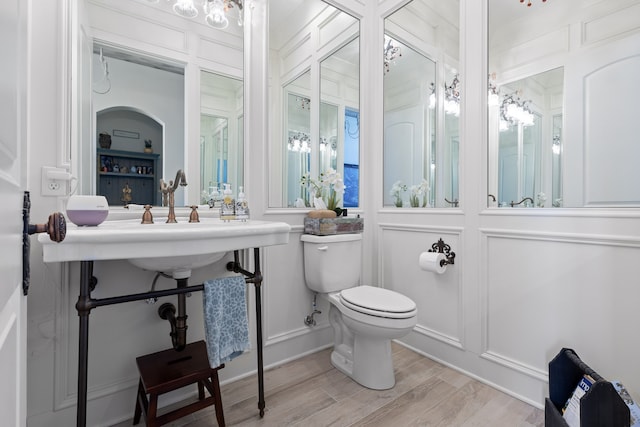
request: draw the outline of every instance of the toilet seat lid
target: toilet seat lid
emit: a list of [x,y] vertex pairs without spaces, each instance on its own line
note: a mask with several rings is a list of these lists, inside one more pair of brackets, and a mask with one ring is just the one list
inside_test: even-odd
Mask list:
[[387,289],[370,286],[357,286],[340,292],[340,298],[344,305],[352,309],[363,313],[381,317],[396,318],[407,318],[413,316],[416,311],[416,305],[414,301],[403,295]]

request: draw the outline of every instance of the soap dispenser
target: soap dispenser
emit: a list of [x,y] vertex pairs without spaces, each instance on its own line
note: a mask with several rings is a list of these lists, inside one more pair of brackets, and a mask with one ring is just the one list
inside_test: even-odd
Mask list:
[[216,207],[216,202],[220,201],[219,200],[219,194],[217,185],[215,186],[210,186],[209,189],[209,199],[208,203],[211,209],[212,208]]
[[220,213],[220,219],[226,221],[235,220],[235,202],[232,195],[232,191],[229,184],[225,182],[224,187],[223,196]]
[[249,210],[247,201],[242,186],[240,186],[238,196],[236,203],[235,215],[237,220],[246,221],[249,219]]

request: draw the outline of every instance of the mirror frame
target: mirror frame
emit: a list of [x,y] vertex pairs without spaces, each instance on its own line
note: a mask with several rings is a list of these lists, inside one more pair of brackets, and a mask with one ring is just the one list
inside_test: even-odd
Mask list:
[[[384,37],[383,51],[394,45],[402,51],[406,50],[429,62],[429,67],[433,66],[434,77],[410,88],[408,84],[403,88],[407,93],[406,98],[421,94],[412,104],[402,105],[406,111],[420,109],[426,113],[415,113],[404,121],[400,118],[393,119],[410,137],[419,129],[422,133],[422,143],[398,148],[407,152],[406,158],[398,160],[399,165],[412,161],[414,169],[420,169],[420,173],[411,178],[413,182],[405,182],[394,177],[386,177],[389,173],[387,161],[393,149],[389,146],[387,121],[400,111],[397,106],[387,113],[387,84],[383,86],[384,120],[383,191],[383,204],[385,208],[397,207],[426,208],[457,208],[459,204],[459,155],[453,146],[460,137],[460,123],[459,119],[461,87],[458,72],[461,50],[460,46],[459,5],[454,11],[450,4],[413,0],[390,12],[384,19],[383,33]],[[408,55],[391,60],[386,59],[384,80],[401,70],[402,61],[406,59]],[[457,19],[459,26],[441,25],[440,19],[449,24]],[[415,165],[414,152],[420,152],[421,161]],[[423,31],[411,31],[412,27],[406,28],[407,25],[419,26]],[[406,77],[400,81],[414,81],[413,75]],[[407,136],[400,136],[399,141],[407,141]],[[443,8],[434,10],[434,3]]]
[[[514,2],[487,1],[488,14],[487,53],[488,74],[497,73],[498,82],[513,82],[548,71],[563,67],[561,146],[562,159],[554,169],[561,172],[562,184],[553,183],[554,157],[553,150],[554,128],[551,119],[561,113],[550,107],[544,120],[548,123],[543,131],[543,185],[538,204],[548,208],[636,208],[640,207],[640,191],[634,183],[640,179],[640,173],[634,161],[640,154],[635,138],[634,119],[620,118],[634,107],[621,105],[619,101],[633,100],[640,89],[634,76],[640,71],[640,61],[631,59],[640,56],[640,33],[637,17],[640,12],[640,3],[636,0],[615,0],[604,2],[536,2],[530,9]],[[497,169],[496,153],[492,151],[488,143],[488,192],[491,192]],[[496,28],[492,21],[503,23]],[[489,121],[486,127],[498,126]],[[487,207],[497,207],[491,201]],[[618,93],[625,93],[626,97],[619,97]]]
[[[199,93],[199,71],[204,70],[244,80],[247,65],[244,60],[249,57],[246,51],[248,29],[251,25],[250,8],[244,8],[245,26],[237,28],[231,25],[225,30],[211,29],[202,23],[197,25],[172,13],[170,4],[124,3],[115,5],[108,0],[96,0],[85,4],[86,13],[79,17],[101,43],[124,49],[134,54],[159,59],[184,68],[184,80],[185,104],[183,139],[194,146],[185,145],[183,167],[187,175],[188,184],[182,205],[199,200],[200,193],[199,152],[199,138],[193,138],[199,131],[200,98]],[[88,113],[85,107],[87,102],[83,101],[83,108],[79,108],[73,119],[78,123],[77,133],[81,135],[91,135],[91,152],[95,153],[96,142],[95,137],[95,118],[83,119]],[[73,146],[72,158],[71,171],[82,180],[91,175],[79,161],[89,160],[95,171],[93,156],[87,158],[86,149],[79,141]],[[73,46],[72,51],[78,56],[78,63],[91,59],[86,50]],[[83,184],[77,190],[85,194],[95,194],[95,189]],[[171,37],[145,38],[145,34],[166,34],[168,30],[172,33]],[[180,43],[188,38],[197,39],[199,43]],[[131,25],[123,25],[121,17],[125,17]],[[176,171],[166,171],[168,180],[169,176]],[[199,114],[190,114],[195,110]],[[245,134],[244,128],[240,134]]]
[[[281,42],[277,48],[285,51],[287,56],[279,61],[286,70],[281,73],[278,68],[281,64],[271,58],[268,62],[270,86],[270,122],[268,176],[268,207],[272,209],[295,208],[296,202],[288,199],[287,187],[298,186],[302,176],[296,179],[292,177],[287,178],[287,163],[286,109],[287,86],[308,72],[310,84],[309,95],[299,92],[299,96],[308,97],[312,113],[310,119],[310,152],[309,171],[311,179],[316,179],[320,174],[319,168],[320,134],[320,119],[319,115],[321,92],[321,63],[357,39],[359,53],[360,27],[360,18],[332,2],[319,0],[315,4],[305,1],[296,3],[299,7],[287,11],[287,21],[309,22],[309,15],[321,18],[319,28],[307,32],[311,34],[290,30],[290,38]],[[359,110],[361,98],[360,68],[361,56],[358,52],[358,72],[354,77],[358,82],[358,92],[356,98]],[[309,48],[313,50],[307,57],[300,49],[314,40],[317,45],[321,39],[323,46]],[[268,2],[270,7],[278,8],[270,11],[269,16],[280,16],[278,3]],[[337,28],[345,20],[349,20],[347,32]],[[297,207],[303,208],[304,197],[297,201]],[[274,22],[267,22],[268,33]],[[304,16],[299,21],[293,18],[297,16]],[[272,40],[270,50],[276,49]],[[273,117],[274,112],[278,112],[278,118]],[[290,186],[287,181],[292,181]]]

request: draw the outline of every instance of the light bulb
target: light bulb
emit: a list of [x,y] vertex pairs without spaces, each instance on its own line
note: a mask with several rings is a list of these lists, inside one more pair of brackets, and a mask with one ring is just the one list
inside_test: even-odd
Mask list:
[[173,7],[174,12],[179,15],[188,18],[195,18],[198,14],[198,10],[195,6],[193,0],[177,0]]
[[429,108],[434,110],[436,102],[436,98],[434,93],[431,93],[429,97]]
[[204,10],[206,14],[205,20],[207,24],[214,28],[223,29],[227,27],[229,22],[225,15],[225,9],[224,4],[222,0],[213,0],[211,1],[207,1],[204,5]]
[[498,106],[499,104],[499,96],[495,93],[489,92],[488,97],[488,105],[491,106]]

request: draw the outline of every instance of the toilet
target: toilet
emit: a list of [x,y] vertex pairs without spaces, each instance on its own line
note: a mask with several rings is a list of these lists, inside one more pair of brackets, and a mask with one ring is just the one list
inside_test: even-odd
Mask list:
[[329,320],[334,332],[334,348],[331,354],[331,362],[334,367],[367,388],[381,390],[392,388],[395,384],[390,340],[407,335],[417,323],[417,310],[415,302],[403,295],[387,289],[360,284],[362,234],[345,234],[322,236],[303,234],[301,240],[304,246],[304,268],[307,287],[327,299],[330,305]]

